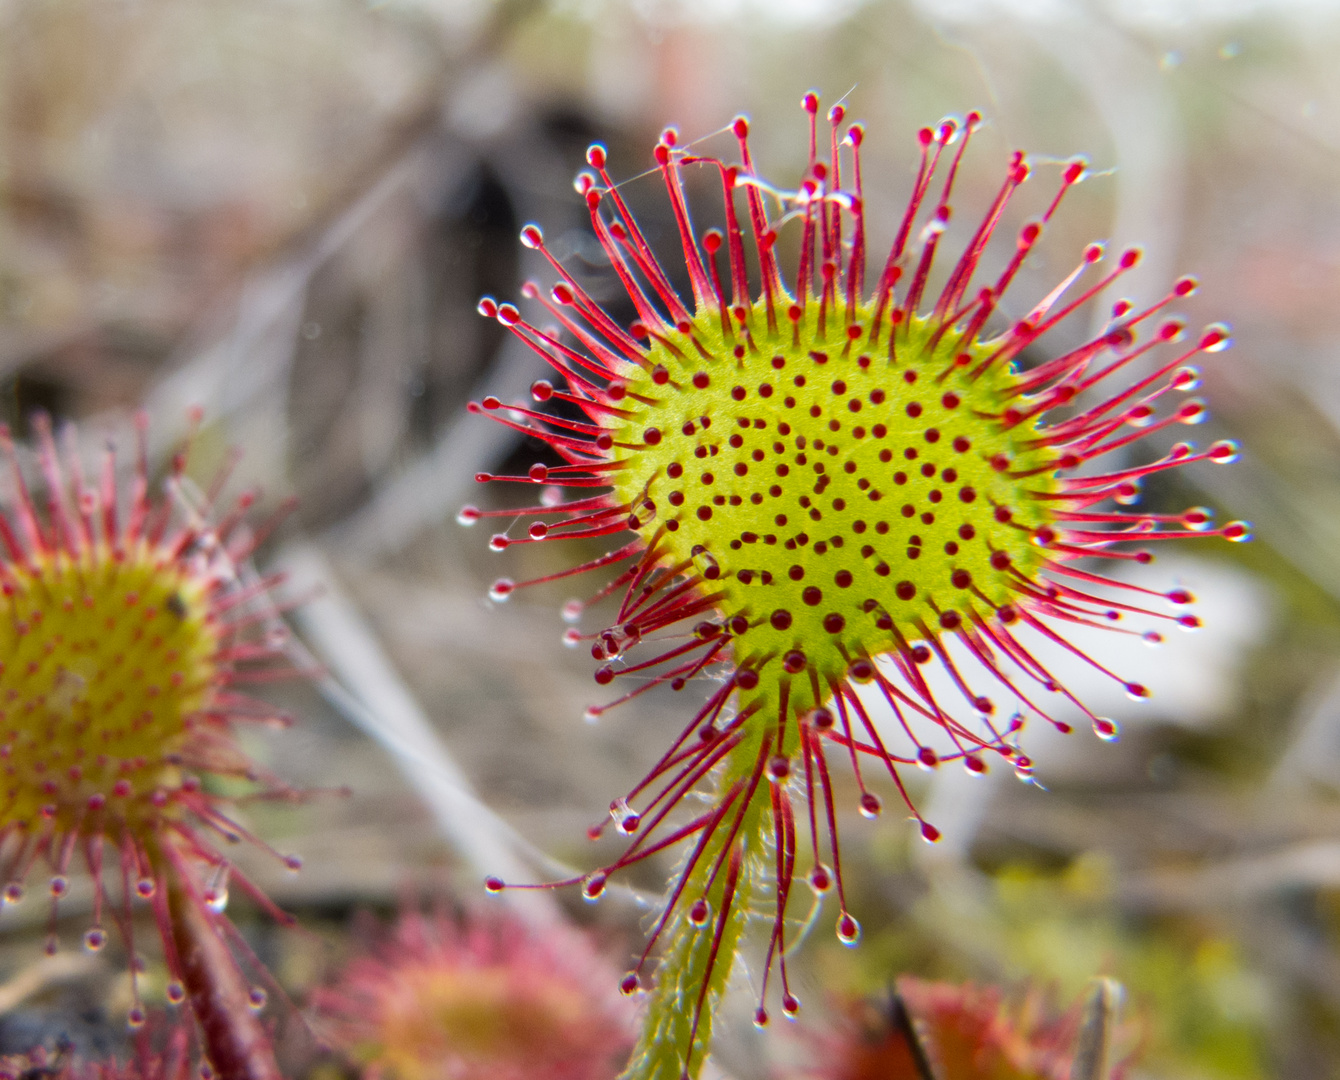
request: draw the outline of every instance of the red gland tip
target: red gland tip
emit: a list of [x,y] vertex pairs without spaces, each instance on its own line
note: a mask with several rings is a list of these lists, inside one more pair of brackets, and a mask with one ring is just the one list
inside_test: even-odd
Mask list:
[[477,309],[478,313],[487,318],[495,318],[497,314],[498,306],[496,301],[493,297],[485,295],[478,300]]
[[1199,349],[1204,352],[1210,353],[1222,351],[1232,344],[1229,327],[1221,322],[1208,326],[1199,344]]
[[1093,721],[1092,726],[1095,733],[1102,741],[1115,742],[1119,737],[1119,729],[1117,724],[1109,718],[1097,717]]
[[588,148],[586,155],[586,159],[589,165],[596,169],[604,169],[606,164],[607,154],[605,146],[599,143],[593,143]]
[[1122,269],[1129,269],[1137,265],[1141,260],[1143,256],[1143,252],[1141,248],[1137,247],[1133,247],[1124,251],[1120,257],[1119,264]]
[[484,879],[484,885],[487,892],[494,893],[500,893],[505,887],[505,883],[499,878],[495,876],[489,876]]
[[836,927],[836,933],[840,942],[849,947],[855,946],[859,940],[861,929],[859,923],[848,913],[843,911],[838,919]]
[[538,225],[531,223],[524,226],[520,233],[520,240],[523,245],[531,249],[538,249],[542,247],[543,243],[543,234],[541,229]]
[[1166,342],[1179,339],[1185,330],[1185,321],[1178,318],[1172,318],[1162,322],[1157,331],[1157,335],[1160,340]]
[[941,839],[942,835],[941,831],[936,827],[928,822],[920,820],[920,832],[923,839],[928,843],[936,843]]
[[817,115],[819,108],[819,97],[815,92],[810,91],[803,96],[801,102],[802,108],[811,115]]
[[623,995],[630,996],[637,994],[642,990],[642,986],[640,978],[637,972],[630,972],[620,981],[620,990]]
[[1179,392],[1188,392],[1199,388],[1201,384],[1201,372],[1197,367],[1189,365],[1178,369],[1170,381],[1171,388]]
[[1209,413],[1205,403],[1197,398],[1187,402],[1178,409],[1175,415],[1178,422],[1185,424],[1198,424],[1208,419]]

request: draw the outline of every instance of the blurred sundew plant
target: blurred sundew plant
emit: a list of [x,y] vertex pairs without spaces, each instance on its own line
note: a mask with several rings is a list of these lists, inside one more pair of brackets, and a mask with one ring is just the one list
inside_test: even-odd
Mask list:
[[[916,811],[901,771],[956,766],[981,774],[994,759],[1030,782],[1034,765],[1020,744],[1028,720],[1050,723],[1053,701],[1078,706],[1101,739],[1117,737],[1115,722],[1089,712],[1039,658],[1042,646],[1064,648],[1142,697],[1148,694],[1066,640],[1068,626],[1098,625],[1158,641],[1149,624],[1199,625],[1186,590],[1150,591],[1102,573],[1102,563],[1149,562],[1146,544],[1208,534],[1239,542],[1251,534],[1245,522],[1216,526],[1208,509],[1160,515],[1136,510],[1143,478],[1198,461],[1231,463],[1239,452],[1229,440],[1201,449],[1181,441],[1157,461],[1128,465],[1125,451],[1156,432],[1206,419],[1195,359],[1229,345],[1228,328],[1214,324],[1192,338],[1166,309],[1198,287],[1188,276],[1146,308],[1118,300],[1103,331],[1075,349],[1025,368],[1057,328],[1139,263],[1139,249],[1122,251],[1104,273],[1105,248],[1090,244],[1071,273],[1020,318],[1007,318],[1001,301],[1069,189],[1086,177],[1083,160],[1063,164],[1045,213],[1022,228],[999,276],[979,281],[982,257],[1013,195],[1034,173],[1022,152],[1009,159],[1001,186],[935,295],[929,289],[958,171],[980,116],[946,120],[919,133],[920,163],[893,245],[868,275],[861,129],[833,106],[825,132],[817,95],[805,95],[810,162],[796,190],[779,188],[756,174],[743,116],[730,125],[740,156],[730,165],[664,132],[654,154],[679,233],[692,301],[681,298],[607,171],[604,147],[593,145],[576,188],[589,207],[593,230],[638,317],[622,326],[547,249],[539,226],[526,225],[520,239],[547,258],[558,278],[549,290],[527,281],[521,292],[546,313],[540,326],[489,296],[478,305],[544,358],[560,377],[531,387],[550,412],[487,398],[470,408],[547,444],[564,464],[477,479],[540,485],[545,496],[529,511],[462,509],[460,521],[534,514],[524,535],[495,534],[495,552],[520,544],[634,533],[603,557],[530,582],[497,581],[490,594],[500,601],[522,586],[617,567],[595,598],[619,597],[615,622],[598,632],[567,631],[569,643],[590,643],[597,684],[636,683],[591,717],[654,688],[707,680],[711,689],[644,779],[611,803],[609,821],[631,840],[620,859],[569,882],[594,901],[611,875],[677,844],[687,851],[624,992],[649,995],[641,1037],[625,1076],[645,1080],[697,1076],[709,1047],[713,1020],[751,912],[772,911],[755,1023],[766,1026],[773,1006],[793,1018],[801,1006],[789,983],[785,958],[798,933],[788,915],[799,873],[817,898],[835,894],[837,937],[852,946],[861,934],[844,892],[830,756],[850,764],[864,817],[882,813],[864,772],[885,771],[927,842],[940,833]],[[696,233],[682,183],[687,168],[719,178],[726,229]],[[775,245],[782,227],[800,232],[798,266],[787,284]],[[563,613],[576,624],[587,604],[573,600]],[[659,967],[649,985],[644,970],[659,945]],[[747,243],[758,266],[751,288]]]
[[[1213,922],[1187,917],[1168,917],[1138,925],[1124,917],[1114,895],[1115,869],[1103,855],[1083,855],[1057,873],[1011,863],[995,874],[987,895],[948,904],[939,893],[920,903],[915,921],[929,937],[942,941],[952,954],[956,929],[966,917],[973,921],[976,948],[985,950],[1008,972],[1060,987],[1064,993],[1078,993],[1096,969],[1110,973],[1128,989],[1130,1011],[1145,1029],[1141,1064],[1157,1075],[1200,1075],[1228,1080],[1253,1080],[1264,1075],[1266,1033],[1272,1015],[1270,986]],[[868,983],[881,986],[883,975],[871,970]]]
[[790,1075],[807,1080],[1035,1080],[1083,1080],[1090,1077],[1124,1080],[1139,1054],[1139,1025],[1119,1020],[1121,988],[1109,980],[1096,980],[1087,995],[1063,1010],[1040,988],[1029,984],[1007,994],[997,987],[929,981],[905,976],[870,998],[839,1001],[836,1018],[827,1032],[805,1032],[810,1066]]
[[[245,892],[281,921],[289,921],[219,850],[218,841],[262,844],[229,811],[225,790],[244,798],[295,798],[297,794],[246,756],[235,734],[238,725],[282,722],[287,718],[243,687],[296,674],[286,655],[287,632],[270,592],[276,581],[255,575],[246,562],[274,523],[248,525],[254,492],[220,507],[226,469],[209,490],[200,490],[186,475],[190,440],[172,459],[158,496],[152,489],[144,417],[137,418],[138,443],[128,484],[110,446],[97,473],[87,476],[73,427],[60,450],[47,417],[35,417],[39,486],[31,489],[8,430],[0,430],[0,443],[15,493],[13,507],[0,516],[0,580],[6,615],[0,622],[0,868],[5,906],[18,904],[40,861],[49,867],[45,891],[52,907],[47,952],[57,951],[56,912],[75,872],[84,871],[92,887],[92,913],[82,944],[92,953],[104,948],[107,916],[118,924],[130,959],[132,1029],[146,1022],[135,979],[141,965],[132,932],[137,907],[148,905],[162,941],[169,1003],[190,1003],[212,1068],[226,1077],[278,1077],[270,1041],[256,1014],[266,992],[247,983],[233,952],[250,953],[224,914],[230,887]],[[296,871],[300,860],[288,855],[282,862]]]
[[328,985],[315,991],[312,1002],[321,1028],[361,1066],[364,1080],[594,1080],[613,1078],[632,1043],[632,1008],[601,975],[605,970],[589,940],[577,931],[537,932],[514,919],[495,913],[450,914],[409,911],[348,963]]

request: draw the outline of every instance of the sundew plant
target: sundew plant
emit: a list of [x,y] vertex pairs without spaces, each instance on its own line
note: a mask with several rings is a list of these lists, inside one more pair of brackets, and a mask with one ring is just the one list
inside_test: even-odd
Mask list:
[[[612,625],[568,638],[590,644],[599,685],[631,684],[614,705],[660,686],[709,688],[643,780],[610,804],[612,825],[631,839],[619,859],[572,882],[594,899],[614,873],[670,847],[684,852],[644,951],[622,988],[649,996],[642,1033],[626,1076],[662,1080],[698,1075],[709,1045],[714,1008],[731,974],[749,913],[771,910],[756,1023],[801,1007],[787,977],[788,906],[799,889],[833,895],[837,937],[855,945],[861,931],[844,894],[832,769],[851,768],[864,817],[882,813],[866,775],[885,773],[927,842],[939,838],[903,786],[906,768],[985,770],[993,761],[1028,780],[1034,765],[1020,744],[1026,724],[1054,723],[1058,702],[1082,710],[1101,739],[1116,738],[1115,722],[1089,712],[1043,662],[1041,646],[1066,650],[1142,697],[1148,692],[1068,641],[1070,627],[1098,625],[1157,639],[1160,622],[1196,626],[1187,591],[1150,592],[1108,575],[1106,567],[1152,559],[1147,545],[1199,535],[1247,540],[1246,523],[1216,525],[1203,507],[1165,515],[1138,510],[1142,478],[1199,461],[1233,462],[1235,445],[1177,443],[1158,460],[1135,461],[1129,448],[1164,430],[1205,420],[1195,360],[1229,345],[1228,329],[1216,324],[1191,337],[1167,308],[1197,288],[1188,276],[1148,307],[1117,301],[1101,334],[1043,361],[1051,330],[1083,310],[1139,262],[1140,251],[1088,246],[1050,294],[1006,302],[1007,291],[1069,189],[1086,177],[1082,160],[1040,174],[1054,187],[1043,216],[1022,226],[998,275],[983,275],[983,256],[1014,193],[1035,174],[1022,152],[1007,161],[999,190],[946,272],[934,266],[951,214],[953,186],[980,116],[946,120],[919,133],[920,163],[891,250],[868,257],[861,129],[832,107],[825,131],[816,95],[805,95],[810,163],[795,190],[768,183],[755,170],[744,117],[731,124],[739,158],[727,163],[663,133],[654,155],[676,223],[692,297],[678,293],[593,145],[578,183],[597,238],[637,315],[621,325],[547,249],[539,226],[526,225],[520,240],[548,257],[557,280],[522,287],[541,319],[487,297],[479,304],[547,361],[559,378],[533,384],[535,402],[564,404],[562,414],[486,398],[471,408],[548,444],[564,464],[480,479],[570,489],[569,500],[540,499],[523,534],[496,534],[491,547],[632,533],[605,555],[540,581],[610,568],[614,576],[595,596],[619,598]],[[719,178],[726,228],[697,233],[683,189],[687,168]],[[776,243],[780,229],[799,233],[798,265],[784,277]],[[501,579],[491,591],[498,600],[531,583]],[[519,513],[464,508],[462,521]]]
[[86,474],[73,427],[62,454],[46,417],[35,417],[39,487],[30,488],[19,453],[7,430],[0,430],[0,444],[15,494],[13,509],[0,514],[0,582],[7,616],[0,623],[0,858],[4,906],[18,905],[44,862],[52,928],[46,951],[57,951],[56,915],[74,874],[84,872],[92,887],[92,908],[82,946],[95,953],[107,943],[106,922],[118,923],[128,953],[133,1000],[127,1021],[137,1029],[147,1020],[135,977],[141,968],[133,928],[137,909],[151,910],[169,975],[166,996],[171,1004],[189,1003],[198,1023],[203,1050],[212,1068],[224,1077],[279,1077],[269,1039],[256,1014],[265,992],[248,984],[233,955],[247,948],[224,914],[230,887],[247,893],[283,922],[288,920],[228,859],[219,848],[252,837],[219,793],[220,781],[258,797],[292,797],[295,793],[248,758],[234,734],[238,724],[282,722],[278,710],[247,692],[246,686],[295,674],[287,657],[285,631],[269,593],[275,581],[250,574],[245,563],[269,529],[247,524],[254,492],[220,508],[223,479],[211,490],[196,489],[186,474],[189,444],[175,454],[157,495],[151,482],[143,416],[129,484],[120,475],[114,448],[109,447],[96,474]]

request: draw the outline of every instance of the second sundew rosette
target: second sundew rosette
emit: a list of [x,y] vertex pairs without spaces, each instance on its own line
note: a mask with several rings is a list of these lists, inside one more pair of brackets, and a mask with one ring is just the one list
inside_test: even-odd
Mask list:
[[[247,755],[238,729],[287,722],[279,709],[247,692],[254,685],[297,675],[273,590],[278,579],[256,576],[248,562],[277,520],[249,523],[254,491],[222,503],[226,469],[209,490],[198,489],[186,474],[191,445],[202,417],[193,409],[190,434],[156,483],[149,467],[147,417],[137,416],[133,468],[125,475],[110,444],[96,472],[86,472],[75,430],[66,425],[60,447],[47,416],[34,415],[36,469],[25,469],[27,453],[0,424],[0,465],[5,493],[0,522],[0,909],[15,906],[46,866],[45,897],[50,906],[49,954],[58,950],[57,913],[78,874],[92,887],[84,949],[98,953],[108,941],[107,921],[118,924],[129,961],[132,1029],[147,1022],[138,987],[137,913],[144,910],[161,940],[168,1003],[189,1005],[198,1023],[201,1049],[216,1075],[243,1080],[277,1080],[279,1072],[259,1010],[266,998],[234,956],[249,953],[225,914],[230,884],[283,922],[291,921],[233,863],[223,850],[243,840],[267,848],[245,828],[235,808],[253,799],[297,799],[298,794]],[[282,862],[295,871],[301,860],[290,854]]]
[[[1082,161],[1063,165],[1045,214],[1022,228],[999,276],[979,280],[980,259],[1012,195],[1032,174],[1022,153],[1009,160],[1000,189],[934,296],[927,286],[949,215],[954,180],[979,116],[920,131],[920,165],[892,248],[868,276],[860,129],[834,106],[822,147],[818,98],[807,94],[811,160],[797,190],[785,192],[756,175],[744,117],[733,122],[738,164],[701,155],[667,129],[654,153],[678,227],[693,300],[678,295],[593,145],[579,184],[594,230],[639,317],[621,326],[546,249],[538,226],[526,226],[521,241],[546,255],[559,280],[548,290],[527,282],[522,293],[545,309],[544,328],[488,297],[479,304],[543,357],[562,379],[532,386],[535,401],[567,403],[562,416],[488,398],[471,407],[547,443],[566,464],[481,479],[573,488],[570,501],[541,500],[525,535],[497,534],[490,546],[633,533],[605,556],[541,580],[618,567],[596,598],[623,595],[612,626],[568,640],[590,642],[601,686],[632,676],[624,701],[658,685],[711,687],[644,780],[610,805],[613,824],[632,839],[622,858],[578,880],[593,899],[613,872],[676,844],[686,851],[646,950],[623,989],[651,995],[644,1030],[627,1076],[667,1079],[697,1075],[709,1044],[713,1006],[724,990],[749,911],[775,910],[756,1021],[766,1025],[772,1000],[789,1017],[800,1007],[786,979],[786,912],[798,874],[818,893],[835,892],[838,937],[853,945],[860,934],[843,892],[831,768],[842,760],[854,771],[863,815],[882,812],[864,772],[887,772],[927,841],[940,835],[907,798],[900,770],[957,764],[980,773],[996,758],[1027,780],[1033,765],[1019,745],[1026,721],[1050,722],[1058,699],[1083,709],[1100,738],[1116,737],[1114,722],[1087,712],[1035,653],[1038,640],[1057,645],[1108,671],[1066,640],[1070,626],[1099,625],[1155,638],[1157,620],[1196,626],[1185,590],[1153,593],[1101,574],[1102,560],[1150,561],[1145,543],[1201,535],[1248,539],[1244,522],[1217,527],[1203,507],[1168,515],[1134,511],[1143,477],[1197,461],[1232,462],[1235,445],[1177,443],[1165,457],[1139,465],[1121,450],[1167,427],[1204,420],[1194,359],[1228,345],[1227,328],[1213,325],[1184,345],[1184,324],[1163,312],[1197,285],[1183,277],[1154,305],[1115,304],[1107,330],[1079,347],[1024,371],[1016,361],[1138,263],[1138,250],[1124,251],[1104,273],[1102,245],[1085,248],[1074,271],[1021,318],[1006,318],[1001,300],[1067,191],[1086,175]],[[681,181],[690,166],[720,176],[726,229],[696,236]],[[776,228],[800,230],[799,263],[788,285],[776,256]],[[519,514],[464,508],[461,521]],[[495,600],[531,583],[499,580]],[[884,700],[879,725],[866,706],[872,695]],[[659,944],[660,965],[652,981],[643,972]],[[1137,698],[1145,688],[1107,672]],[[690,791],[710,796],[678,812]],[[758,262],[752,288],[746,242]]]

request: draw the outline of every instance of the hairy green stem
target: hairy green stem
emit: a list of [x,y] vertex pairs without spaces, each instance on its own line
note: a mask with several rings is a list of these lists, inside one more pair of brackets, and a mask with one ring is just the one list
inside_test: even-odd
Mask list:
[[[757,782],[755,771],[760,753],[759,739],[747,739],[730,754],[718,781],[718,800],[725,800],[733,789],[740,793],[717,824],[697,858],[663,934],[665,943],[636,1048],[621,1080],[680,1080],[697,1078],[710,1048],[715,1010],[730,979],[750,910],[772,889],[769,868],[771,819],[768,781]],[[697,926],[688,916],[693,903],[705,896],[709,906],[707,922]]]

